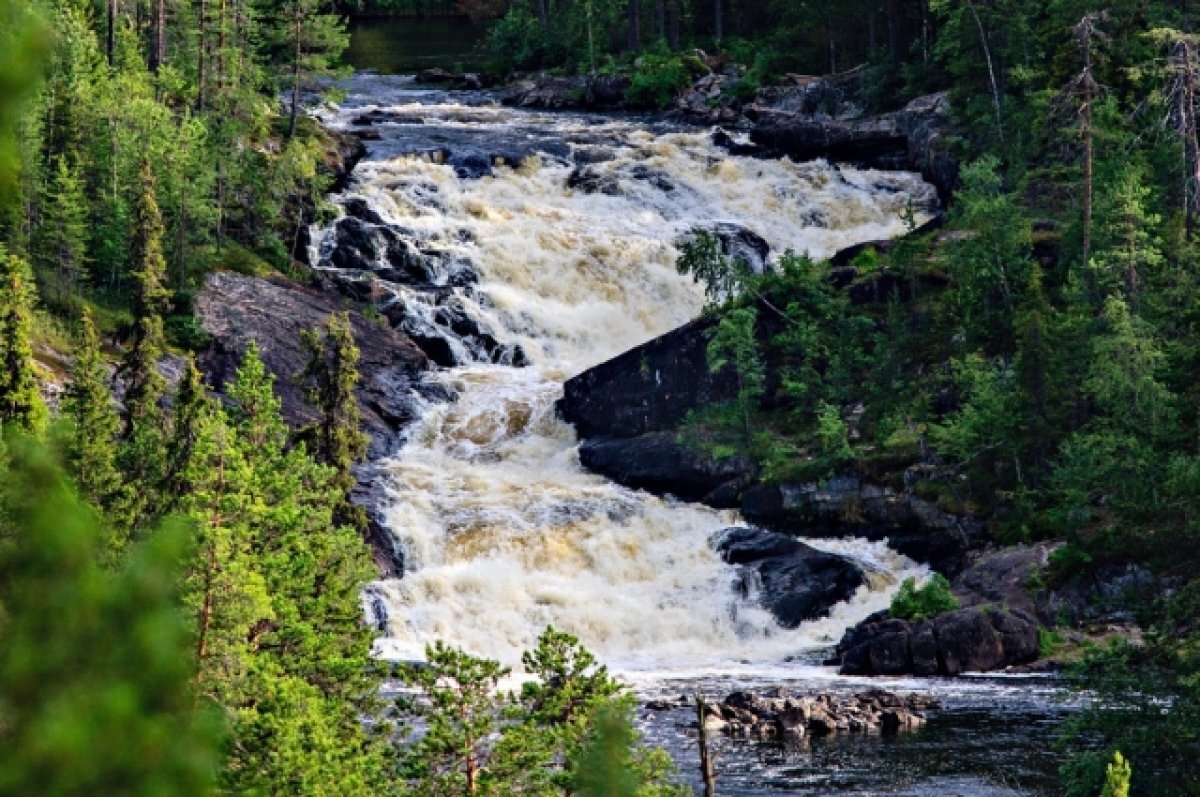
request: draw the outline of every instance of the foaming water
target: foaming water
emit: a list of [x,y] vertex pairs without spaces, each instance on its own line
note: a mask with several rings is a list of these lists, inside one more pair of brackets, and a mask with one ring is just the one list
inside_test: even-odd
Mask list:
[[[377,649],[385,657],[417,659],[435,638],[513,665],[548,624],[572,632],[615,669],[632,674],[759,671],[835,643],[846,626],[887,605],[900,579],[926,572],[878,542],[820,540],[812,545],[859,559],[869,574],[868,584],[825,619],[782,631],[764,610],[731,589],[736,573],[713,553],[708,540],[739,517],[624,489],[580,468],[574,431],[553,415],[564,379],[696,317],[704,301],[700,289],[674,269],[680,239],[695,227],[734,223],[766,239],[776,256],[787,249],[823,257],[846,245],[900,234],[906,208],[930,206],[933,191],[915,175],[733,157],[712,146],[708,133],[653,126],[643,120],[519,112],[499,107],[486,95],[418,91],[408,81],[361,76],[350,84],[348,101],[325,120],[346,127],[362,112],[377,111],[379,137],[341,202],[364,199],[377,215],[441,258],[471,264],[479,282],[457,294],[463,306],[507,344],[519,344],[531,364],[525,369],[476,363],[444,371],[440,377],[459,395],[454,403],[429,405],[389,468],[394,502],[387,519],[407,554],[409,573],[370,589],[386,632]],[[480,177],[462,164],[506,162]],[[318,259],[329,256],[317,239]]]

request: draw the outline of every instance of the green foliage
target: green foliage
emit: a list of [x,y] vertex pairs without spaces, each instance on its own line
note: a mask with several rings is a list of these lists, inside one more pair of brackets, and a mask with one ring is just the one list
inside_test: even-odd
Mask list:
[[108,573],[97,565],[104,539],[109,536],[93,513],[72,494],[60,472],[43,451],[22,442],[11,447],[2,486],[3,524],[0,530],[0,708],[0,791],[9,794],[63,795],[127,793],[187,797],[212,794],[218,765],[219,714],[196,708],[194,660],[189,655],[190,635],[177,607],[178,569],[186,549],[186,534],[177,524],[164,527],[130,552],[118,569]]
[[71,422],[66,449],[66,462],[81,496],[94,506],[104,510],[113,520],[113,533],[107,542],[110,554],[118,555],[124,547],[123,523],[119,519],[128,499],[128,489],[117,466],[117,438],[120,422],[109,387],[109,371],[104,361],[99,338],[90,312],[85,310],[81,322],[81,331],[70,381],[66,389],[64,412]]
[[20,0],[0,0],[0,213],[11,202],[15,194],[16,179],[20,164],[20,150],[17,138],[17,132],[22,112],[40,77],[48,42],[47,30],[38,7]]
[[0,244],[0,370],[0,426],[35,434],[42,431],[47,421],[47,410],[39,392],[40,380],[35,368],[31,339],[34,292],[28,266],[20,257],[6,252]]
[[683,88],[689,87],[695,78],[693,64],[684,56],[666,53],[647,53],[637,61],[630,87],[626,93],[627,101],[635,107],[658,109],[670,107]]
[[357,481],[352,469],[367,455],[368,438],[361,428],[360,412],[355,392],[359,378],[357,365],[360,354],[354,340],[348,313],[330,316],[323,334],[310,329],[304,334],[303,343],[311,359],[298,378],[304,386],[307,400],[318,411],[318,420],[303,433],[302,437],[311,442],[313,454],[316,460],[333,468],[336,474],[336,485],[345,496],[339,511],[344,520],[361,528],[365,526],[365,517],[361,508],[350,502],[349,493]]
[[1100,797],[1129,797],[1132,775],[1132,769],[1130,763],[1117,750],[1114,754],[1113,761],[1106,767],[1106,779],[1104,788]]
[[713,334],[706,351],[709,368],[712,373],[717,374],[727,370],[732,372],[737,388],[731,408],[735,423],[739,424],[743,435],[748,439],[753,433],[752,419],[765,389],[765,366],[761,357],[755,331],[758,318],[757,311],[752,308],[736,308],[723,315]]
[[688,275],[703,285],[711,307],[739,297],[745,290],[752,273],[744,261],[728,259],[722,251],[720,240],[713,232],[702,229],[695,229],[690,240],[683,242],[676,267],[680,274]]
[[929,619],[944,612],[952,611],[958,607],[958,602],[951,593],[949,581],[943,576],[935,573],[924,585],[918,587],[915,579],[909,578],[903,581],[889,608],[889,613],[893,618],[917,621]]
[[582,797],[635,797],[638,793],[638,784],[630,762],[630,747],[635,734],[628,717],[621,712],[610,707],[606,707],[596,716],[595,731],[583,749],[576,763],[574,784],[576,793]]

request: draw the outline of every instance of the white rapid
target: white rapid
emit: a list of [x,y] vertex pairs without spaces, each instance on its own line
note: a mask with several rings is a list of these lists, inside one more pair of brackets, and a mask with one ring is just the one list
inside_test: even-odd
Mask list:
[[[526,369],[476,363],[444,370],[439,377],[459,396],[453,403],[430,403],[391,463],[389,527],[404,545],[408,571],[403,579],[375,583],[368,595],[387,631],[377,648],[387,658],[417,659],[435,638],[514,665],[547,624],[572,632],[618,672],[692,672],[760,668],[834,643],[848,624],[886,606],[899,579],[925,571],[881,544],[852,540],[811,543],[861,560],[872,575],[868,586],[826,618],[785,632],[753,600],[734,595],[734,572],[708,548],[713,533],[739,522],[739,517],[618,487],[580,468],[574,431],[553,415],[563,380],[695,317],[704,300],[699,289],[674,269],[678,239],[694,227],[732,221],[764,237],[776,255],[788,249],[823,257],[848,244],[900,234],[906,207],[929,207],[933,191],[915,175],[733,157],[712,146],[707,132],[652,127],[640,120],[526,113],[500,108],[484,94],[460,96],[420,91],[401,78],[358,77],[341,108],[327,111],[326,122],[349,127],[360,114],[375,111],[381,135],[343,198],[365,199],[375,212],[429,250],[474,266],[479,284],[457,293],[471,316],[487,324],[504,343],[521,345],[531,364]],[[448,157],[460,143],[492,140],[523,150],[523,161],[476,179],[459,176]],[[578,168],[584,168],[593,188],[568,186]]]

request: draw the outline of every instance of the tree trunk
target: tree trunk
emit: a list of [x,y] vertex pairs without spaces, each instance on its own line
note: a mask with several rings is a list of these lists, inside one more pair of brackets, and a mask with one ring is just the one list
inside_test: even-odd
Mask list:
[[714,39],[718,46],[724,37],[723,5],[722,0],[714,0]]
[[887,0],[886,4],[888,35],[888,48],[889,62],[894,65],[900,63],[902,56],[902,23],[903,23],[900,6],[900,0]]
[[1184,77],[1180,101],[1180,111],[1184,144],[1186,176],[1185,195],[1185,218],[1187,233],[1189,239],[1194,235],[1200,213],[1200,146],[1198,146],[1195,108],[1196,74],[1195,54],[1191,42],[1181,41],[1175,46],[1183,62]]
[[640,0],[628,0],[628,46],[629,50],[635,52],[639,50],[641,46],[641,7]]
[[539,22],[543,28],[547,27],[549,19],[548,4],[548,0],[536,0],[536,11]]
[[206,51],[208,47],[208,9],[207,0],[200,0],[198,13],[199,33],[199,40],[197,48],[198,63],[197,82],[197,94],[196,107],[198,111],[202,111],[205,107],[207,55]]
[[669,48],[673,51],[678,50],[680,45],[681,27],[681,17],[679,4],[680,0],[665,0],[667,5],[667,36]]
[[997,125],[997,132],[1000,143],[1004,141],[1001,94],[996,70],[986,32],[981,19],[973,2],[968,0],[967,4],[976,24],[987,64]]
[[666,0],[656,0],[655,9],[656,39],[667,40],[666,19]]
[[155,0],[153,30],[154,42],[152,69],[156,75],[165,62],[166,42],[166,0]]
[[118,0],[108,0],[107,5],[107,25],[106,50],[108,63],[110,67],[114,66],[115,60],[115,47],[116,31],[118,16]]
[[704,784],[704,797],[715,797],[715,760],[709,748],[708,732],[705,725],[705,711],[707,703],[703,695],[697,694],[695,699],[698,724],[698,742],[701,774]]
[[295,19],[294,34],[295,38],[294,47],[293,81],[290,112],[289,138],[293,138],[296,134],[301,70],[302,46],[302,15],[297,7]]

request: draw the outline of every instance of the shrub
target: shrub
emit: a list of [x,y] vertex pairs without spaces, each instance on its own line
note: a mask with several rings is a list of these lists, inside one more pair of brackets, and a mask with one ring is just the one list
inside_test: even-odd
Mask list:
[[914,578],[905,579],[893,600],[889,612],[893,618],[917,621],[927,619],[941,613],[954,610],[958,607],[957,601],[951,593],[949,581],[940,574],[935,574],[925,585],[918,587]]
[[669,106],[683,89],[691,85],[693,78],[692,71],[682,56],[672,54],[666,55],[651,53],[642,57],[626,96],[629,103],[635,107],[648,108],[664,108]]

